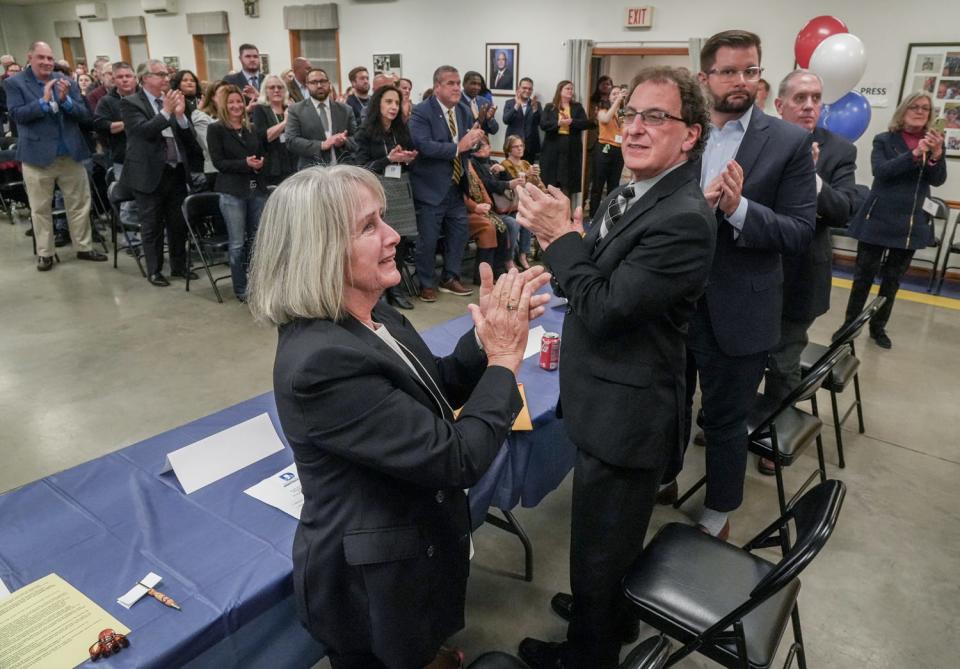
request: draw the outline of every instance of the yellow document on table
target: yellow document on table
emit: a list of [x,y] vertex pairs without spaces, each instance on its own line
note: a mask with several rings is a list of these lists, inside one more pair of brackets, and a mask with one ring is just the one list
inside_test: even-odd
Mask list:
[[90,659],[88,650],[103,629],[110,628],[121,634],[129,634],[129,629],[56,574],[50,574],[18,590],[0,602],[0,666],[4,669],[60,669],[77,666]]
[[[522,398],[522,406],[512,426],[512,431],[533,431],[532,421],[528,406],[523,383],[518,383],[517,386]],[[454,417],[458,418],[463,407],[454,410]]]

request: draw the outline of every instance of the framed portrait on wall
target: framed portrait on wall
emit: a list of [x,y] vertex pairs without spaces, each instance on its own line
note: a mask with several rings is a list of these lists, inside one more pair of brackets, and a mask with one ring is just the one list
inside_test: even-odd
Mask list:
[[513,95],[517,84],[518,76],[519,43],[486,43],[486,81],[488,87],[494,95]]
[[908,50],[900,92],[900,101],[912,93],[923,92],[930,94],[933,99],[933,120],[943,124],[945,139],[945,155],[950,158],[960,158],[960,43],[910,43]]
[[402,77],[401,54],[373,54],[373,71],[391,75],[395,75]]

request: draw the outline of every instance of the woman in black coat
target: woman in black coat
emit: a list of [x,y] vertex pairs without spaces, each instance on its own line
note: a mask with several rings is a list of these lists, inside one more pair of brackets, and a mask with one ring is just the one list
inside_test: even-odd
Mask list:
[[553,101],[545,106],[541,115],[540,128],[546,132],[540,156],[541,178],[546,185],[553,185],[562,189],[567,196],[581,192],[582,140],[582,132],[595,125],[588,118],[581,104],[573,100],[573,83],[564,79],[557,86]]
[[[355,137],[356,148],[348,158],[350,163],[367,169],[384,178],[400,178],[403,173],[409,170],[409,165],[418,156],[413,147],[409,132],[402,113],[402,93],[393,86],[383,86],[374,93],[367,107],[367,115]],[[399,285],[388,288],[385,293],[386,300],[393,306],[408,310],[415,308]],[[399,271],[409,249],[412,239],[404,237],[398,246],[395,261]],[[389,220],[389,208],[386,215]]]
[[267,185],[277,185],[296,171],[296,158],[286,148],[284,132],[286,124],[286,113],[288,105],[288,90],[281,78],[275,75],[268,75],[261,84],[260,103],[252,111],[251,120],[265,151],[262,175]]
[[247,270],[249,251],[256,234],[261,214],[267,198],[266,184],[260,173],[263,166],[263,150],[258,136],[247,119],[245,98],[238,87],[229,84],[222,93],[223,104],[218,109],[218,120],[207,129],[207,144],[211,159],[219,174],[215,183],[215,192],[220,193],[220,210],[227,227],[229,239],[229,260],[234,291],[238,300],[245,301],[247,284]]
[[[292,550],[294,596],[299,616],[311,634],[328,648],[332,669],[414,669],[433,663],[444,640],[463,627],[470,544],[469,507],[463,488],[475,484],[493,462],[521,405],[515,377],[525,348],[530,319],[542,313],[547,297],[533,294],[548,278],[541,270],[503,276],[494,287],[490,270],[484,264],[484,307],[471,307],[476,325],[461,338],[450,356],[435,358],[412,325],[400,313],[379,301],[382,290],[401,281],[391,260],[400,237],[380,216],[386,201],[379,181],[369,171],[346,165],[303,169],[276,188],[265,209],[251,268],[249,307],[256,320],[279,327],[274,370],[274,389],[280,423],[294,456],[304,499]],[[455,419],[453,407],[463,407]]]
[[858,240],[856,266],[852,288],[846,310],[845,324],[853,320],[863,309],[875,277],[879,273],[881,277],[880,295],[887,299],[870,321],[869,334],[880,347],[888,349],[893,345],[885,330],[902,277],[909,267],[915,251],[929,247],[934,239],[930,216],[923,208],[932,186],[941,186],[947,178],[942,134],[931,129],[932,99],[928,93],[917,93],[907,97],[895,111],[888,132],[880,133],[873,140],[872,164],[874,179],[869,196],[849,225],[847,234]]

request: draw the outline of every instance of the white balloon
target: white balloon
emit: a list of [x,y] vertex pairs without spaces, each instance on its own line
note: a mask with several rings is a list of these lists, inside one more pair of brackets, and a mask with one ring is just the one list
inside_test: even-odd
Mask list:
[[821,77],[823,84],[822,100],[826,105],[837,101],[856,86],[863,75],[867,63],[865,47],[858,37],[849,33],[833,34],[821,42],[814,51],[810,60],[809,69]]

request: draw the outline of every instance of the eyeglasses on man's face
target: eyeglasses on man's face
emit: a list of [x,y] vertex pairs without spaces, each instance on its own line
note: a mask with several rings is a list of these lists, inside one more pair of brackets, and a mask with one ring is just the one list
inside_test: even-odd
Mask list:
[[629,107],[621,108],[620,117],[626,125],[632,125],[637,118],[640,118],[644,126],[649,127],[656,127],[664,125],[669,120],[677,121],[686,124],[686,122],[681,118],[659,109],[635,110]]
[[159,77],[160,78],[167,79],[170,77],[169,73],[165,72],[147,72],[146,75],[149,76]]
[[316,85],[314,86],[326,85],[330,83],[330,79],[318,79],[320,80],[314,79],[316,80],[308,80],[306,85]]
[[764,68],[754,66],[742,70],[734,68],[712,69],[706,73],[710,76],[715,76],[720,82],[731,82],[741,77],[746,81],[751,82],[760,80]]

